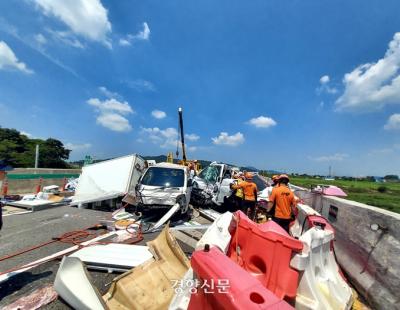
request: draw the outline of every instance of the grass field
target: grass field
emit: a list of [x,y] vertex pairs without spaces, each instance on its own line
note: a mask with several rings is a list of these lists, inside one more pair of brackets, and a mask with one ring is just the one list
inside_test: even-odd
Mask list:
[[379,183],[364,181],[350,181],[344,180],[326,181],[321,179],[291,176],[291,182],[292,184],[308,188],[312,185],[323,184],[335,185],[343,189],[348,195],[346,199],[352,200],[385,209],[395,212],[400,213],[400,183]]

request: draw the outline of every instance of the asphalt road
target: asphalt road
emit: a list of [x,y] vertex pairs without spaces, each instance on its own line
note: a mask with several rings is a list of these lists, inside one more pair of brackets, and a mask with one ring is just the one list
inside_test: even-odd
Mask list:
[[[100,219],[111,218],[111,213],[99,211],[73,208],[74,207],[63,206],[36,212],[18,215],[8,216],[4,218],[4,225],[2,231],[0,231],[0,257],[51,240],[51,238],[59,236],[66,232],[77,230],[99,223]],[[48,284],[53,284],[61,260],[55,260],[41,265],[19,274],[0,284],[0,309],[4,306],[9,304],[22,297],[28,295],[32,292]],[[34,251],[0,262],[0,273],[16,266],[26,264],[72,246],[71,244],[65,244],[57,242]],[[101,294],[106,293],[109,288],[112,281],[118,274],[110,274],[106,272],[96,271],[89,271],[91,281]],[[56,300],[40,309],[72,309],[59,298]],[[157,236],[158,232],[144,235],[144,239],[139,244],[143,245]],[[178,240],[184,252],[190,253],[194,250]],[[104,233],[104,230],[92,231],[97,234]]]

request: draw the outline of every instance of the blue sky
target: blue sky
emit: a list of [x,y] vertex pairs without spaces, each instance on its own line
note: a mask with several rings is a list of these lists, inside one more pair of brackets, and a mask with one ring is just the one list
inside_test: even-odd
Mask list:
[[130,154],[157,155],[176,151],[177,109],[182,105],[189,152],[188,157],[224,161],[266,169],[279,169],[291,172],[326,173],[330,164],[337,175],[381,175],[400,172],[400,25],[398,1],[330,1],[326,0],[292,1],[171,1],[86,0],[64,1],[42,0],[0,1],[0,126],[15,128],[33,137],[61,139],[72,150],[71,159],[80,159],[86,154],[101,158]]

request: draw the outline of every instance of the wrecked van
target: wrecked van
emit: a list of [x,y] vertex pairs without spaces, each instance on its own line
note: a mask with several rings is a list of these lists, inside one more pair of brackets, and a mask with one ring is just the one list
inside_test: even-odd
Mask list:
[[189,172],[187,167],[175,164],[167,163],[159,163],[147,168],[141,177],[135,189],[137,202],[137,206],[139,210],[164,209],[168,209],[172,207],[178,203],[182,214],[187,212],[191,196],[192,185],[192,181],[189,177]]
[[210,205],[215,204],[219,206],[223,204],[226,198],[230,196],[232,192],[230,186],[233,181],[233,172],[236,168],[226,164],[214,162],[212,162],[209,166],[205,167],[198,175],[194,177],[193,181],[192,200],[195,205]]

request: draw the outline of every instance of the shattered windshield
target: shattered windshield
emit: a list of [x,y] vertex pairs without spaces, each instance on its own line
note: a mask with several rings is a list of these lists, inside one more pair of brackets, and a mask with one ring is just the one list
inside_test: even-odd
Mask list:
[[208,182],[215,183],[220,175],[221,169],[222,167],[219,165],[210,165],[202,170],[199,174],[198,176]]
[[150,186],[173,187],[184,187],[184,170],[180,169],[173,169],[157,167],[150,167],[145,174],[142,179],[141,184]]

